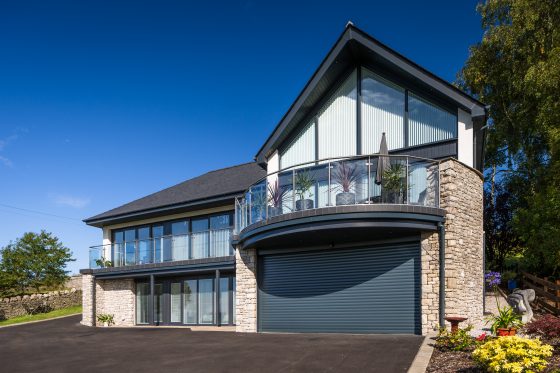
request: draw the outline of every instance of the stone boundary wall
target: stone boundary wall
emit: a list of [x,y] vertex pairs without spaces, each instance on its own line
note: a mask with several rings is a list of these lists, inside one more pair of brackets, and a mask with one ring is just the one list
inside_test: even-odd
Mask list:
[[7,298],[0,298],[0,320],[3,320],[35,313],[42,313],[73,306],[77,306],[82,304],[82,292],[74,288],[70,290],[54,291],[46,293],[18,296]]
[[78,274],[79,275],[72,275],[66,282],[64,286],[65,288],[70,289],[74,288],[77,290],[82,290],[82,275]]

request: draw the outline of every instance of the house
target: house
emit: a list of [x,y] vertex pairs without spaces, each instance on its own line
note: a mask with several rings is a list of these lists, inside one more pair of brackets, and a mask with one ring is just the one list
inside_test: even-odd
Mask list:
[[213,171],[85,220],[87,224],[103,229],[103,245],[90,248],[90,268],[83,270],[83,324],[93,326],[99,313],[114,314],[116,325],[230,325],[242,332],[317,332],[426,334],[444,324],[445,315],[467,316],[472,323],[483,317],[483,148],[486,111],[483,104],[353,26],[349,23],[309,81],[259,150],[253,162]]

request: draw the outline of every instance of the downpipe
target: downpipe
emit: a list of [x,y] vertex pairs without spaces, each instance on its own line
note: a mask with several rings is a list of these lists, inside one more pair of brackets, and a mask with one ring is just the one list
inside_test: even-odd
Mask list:
[[439,222],[438,225],[439,249],[439,324],[441,328],[445,327],[445,227],[444,222]]

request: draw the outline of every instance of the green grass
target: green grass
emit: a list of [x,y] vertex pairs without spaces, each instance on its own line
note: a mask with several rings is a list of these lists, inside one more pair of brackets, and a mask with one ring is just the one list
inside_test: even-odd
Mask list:
[[6,320],[0,321],[0,326],[3,326],[15,324],[27,322],[40,320],[44,320],[62,316],[70,315],[80,313],[82,312],[82,305],[56,310],[46,313],[39,314],[33,315],[28,315],[11,318]]

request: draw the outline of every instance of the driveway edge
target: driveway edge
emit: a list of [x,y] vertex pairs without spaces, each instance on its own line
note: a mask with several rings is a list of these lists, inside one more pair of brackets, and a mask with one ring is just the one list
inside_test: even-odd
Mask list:
[[431,335],[426,335],[407,373],[425,373],[428,366],[433,352],[434,346],[433,346],[435,334]]
[[19,323],[8,325],[0,326],[0,329],[5,328],[13,327],[43,322],[60,319],[74,316],[83,314],[81,313],[82,312],[78,313],[50,318],[41,320],[37,320]]

